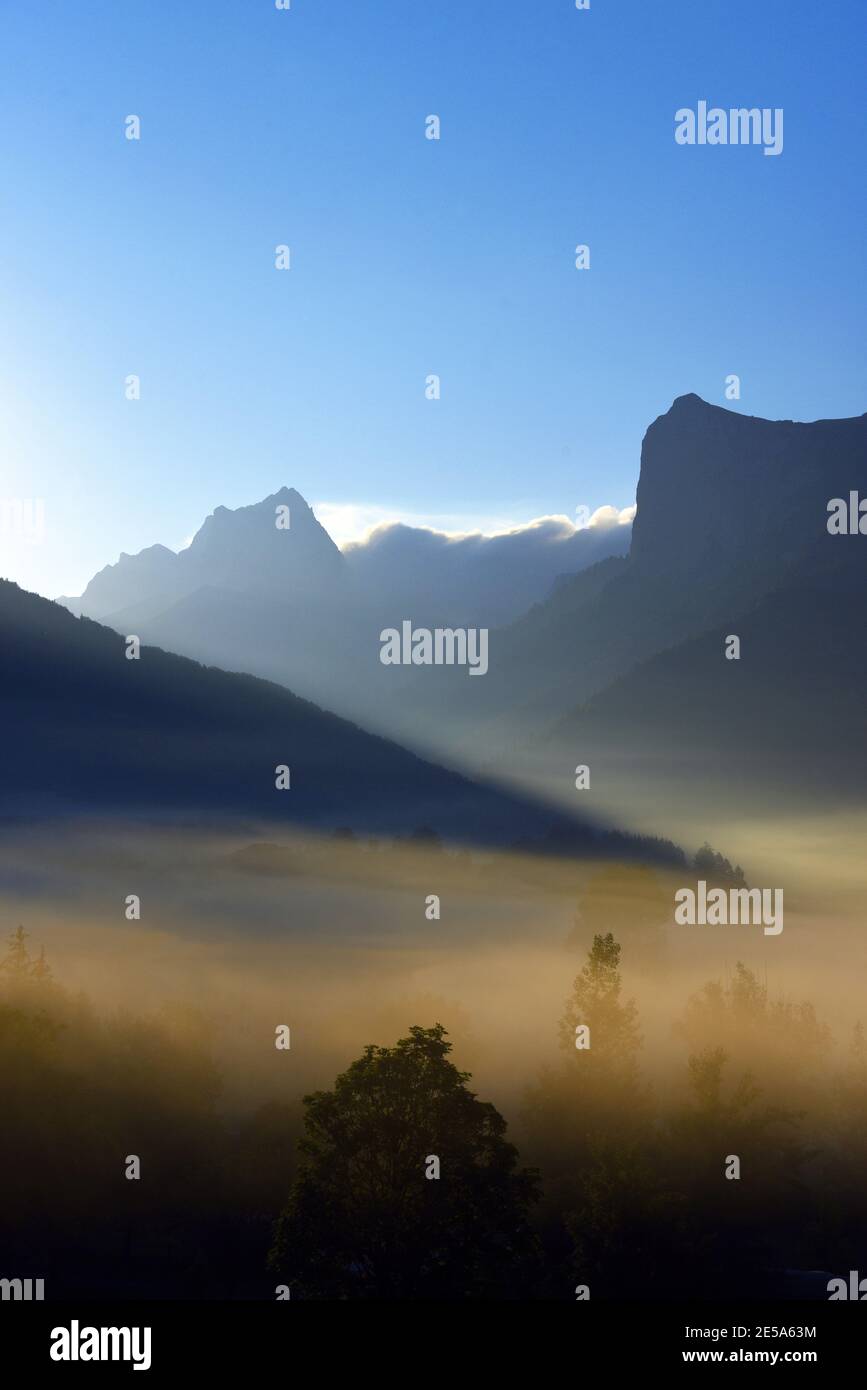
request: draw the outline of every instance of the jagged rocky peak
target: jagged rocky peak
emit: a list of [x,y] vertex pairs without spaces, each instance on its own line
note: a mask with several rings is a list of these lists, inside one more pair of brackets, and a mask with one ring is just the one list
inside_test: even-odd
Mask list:
[[71,609],[97,619],[107,618],[144,603],[171,603],[200,588],[227,589],[245,592],[270,589],[276,597],[315,592],[326,595],[340,590],[345,563],[342,554],[315,517],[308,503],[297,490],[286,486],[255,504],[233,510],[221,504],[203,523],[187,548],[177,553],[158,543],[133,554],[122,553],[116,563],[105,566],[89,583],[80,600],[64,600]]
[[180,558],[186,573],[195,573],[202,583],[241,589],[289,585],[293,591],[326,587],[338,581],[343,571],[343,557],[302,496],[294,489],[284,486],[277,492],[254,504],[233,510],[220,506],[208,517]]

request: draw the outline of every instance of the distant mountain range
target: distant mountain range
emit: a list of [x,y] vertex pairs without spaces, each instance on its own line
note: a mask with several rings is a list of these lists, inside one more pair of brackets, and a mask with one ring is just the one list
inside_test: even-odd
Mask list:
[[378,727],[412,733],[412,720],[400,718],[407,673],[382,668],[379,632],[406,619],[424,627],[491,627],[510,620],[553,590],[558,580],[628,548],[631,525],[604,518],[578,530],[564,518],[549,518],[495,537],[474,535],[457,538],[405,525],[380,526],[367,541],[339,550],[298,492],[285,487],[261,502],[232,512],[220,506],[205,522],[188,548],[176,554],[159,544],[107,566],[92,579],[79,599],[58,600],[77,615],[87,616],[155,645],[230,670],[247,671],[280,682],[328,708]]
[[547,517],[493,536],[474,534],[457,536],[394,522],[377,526],[365,540],[338,549],[299,492],[285,486],[259,503],[232,511],[220,506],[208,517],[187,548],[177,553],[158,543],[106,566],[90,581],[80,598],[63,597],[59,600],[73,612],[125,628],[130,615],[151,621],[199,590],[229,591],[290,605],[342,602],[376,605],[400,598],[418,622],[432,616],[441,622],[502,624],[511,620],[549,592],[559,577],[571,575],[612,554],[624,555],[629,548],[631,511],[619,515],[614,508],[600,508],[589,524],[578,529],[566,517]]
[[[574,798],[573,768],[588,763],[625,815],[639,783],[664,800],[686,785],[694,798],[702,782],[742,798],[771,788],[780,797],[862,796],[867,762],[864,727],[867,536],[828,534],[828,503],[855,490],[867,495],[867,417],[809,423],[773,422],[735,413],[687,394],[651,425],[643,441],[635,525],[559,530],[556,523],[490,540],[452,540],[404,527],[387,528],[363,546],[338,551],[299,494],[286,489],[237,513],[219,508],[180,555],[157,546],[102,570],[70,606],[153,643],[221,666],[266,676],[437,758],[510,776],[547,794]],[[379,633],[405,619],[419,626],[489,627],[489,672],[475,681],[461,667],[383,667]],[[273,518],[281,505],[291,511],[291,531],[280,533]],[[726,637],[740,636],[740,660],[725,659]]]

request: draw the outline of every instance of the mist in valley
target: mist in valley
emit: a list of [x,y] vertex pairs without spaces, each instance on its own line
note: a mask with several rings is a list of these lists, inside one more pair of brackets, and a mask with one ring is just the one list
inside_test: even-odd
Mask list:
[[[538,1264],[514,1274],[514,1296],[566,1297],[583,1270],[603,1296],[626,1296],[645,1277],[674,1297],[697,1263],[709,1297],[735,1268],[748,1290],[791,1269],[825,1268],[861,1239],[861,1162],[867,1145],[867,1051],[858,1025],[866,1011],[858,984],[865,954],[853,852],[864,825],[841,816],[836,822],[790,821],[762,831],[732,822],[732,843],[749,845],[747,883],[785,889],[785,929],[772,937],[760,925],[680,926],[674,922],[674,894],[697,880],[696,870],[453,849],[423,835],[400,843],[332,836],[203,834],[190,828],[91,822],[60,832],[6,829],[0,860],[4,916],[11,939],[3,971],[5,1166],[18,1199],[9,1206],[4,1244],[69,1290],[175,1296],[271,1297],[267,1260],[276,1222],[297,1176],[305,1094],[327,1089],[371,1044],[390,1049],[413,1028],[443,1026],[471,1090],[502,1113],[521,1162],[539,1170],[540,1194],[531,1211]],[[723,1160],[733,1152],[762,1171],[761,1182],[723,1183]],[[146,1181],[126,1182],[123,1163],[138,1154]],[[590,1049],[575,1049],[575,1021],[591,1023]],[[708,1263],[706,1246],[718,1239],[726,1258]],[[291,1046],[275,1047],[279,1027],[290,1029]],[[127,916],[130,894],[139,900],[140,919]],[[742,1228],[731,1214],[743,1191]]]

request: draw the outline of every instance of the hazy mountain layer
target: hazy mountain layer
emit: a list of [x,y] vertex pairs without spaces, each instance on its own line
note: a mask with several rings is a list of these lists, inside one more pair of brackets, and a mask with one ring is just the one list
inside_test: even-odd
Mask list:
[[496,537],[473,535],[458,538],[401,524],[379,527],[367,541],[338,550],[299,493],[286,488],[257,504],[231,512],[221,506],[208,518],[187,549],[177,554],[158,544],[108,566],[92,579],[81,598],[60,600],[72,611],[105,622],[119,632],[226,669],[246,671],[276,680],[339,713],[390,729],[412,731],[412,701],[404,696],[408,673],[384,670],[379,660],[381,631],[407,620],[420,627],[490,627],[510,621],[567,576],[628,548],[630,526],[605,517],[578,531],[566,518],[549,518]]
[[[0,701],[8,741],[0,790],[0,816],[22,817],[132,810],[160,819],[286,822],[405,834],[428,827],[445,836],[484,843],[550,840],[580,853],[611,848],[644,853],[622,837],[597,832],[589,822],[550,811],[528,799],[474,783],[321,710],[283,688],[249,676],[229,674],[153,648],[142,648],[140,659],[127,659],[125,642],[116,633],[3,581],[0,587]],[[289,768],[289,790],[276,789],[277,768]],[[663,847],[645,846],[647,857],[669,853]]]
[[[484,681],[456,683],[448,671],[430,672],[430,680],[417,682],[418,713],[438,707],[460,746],[499,757],[538,758],[538,737],[596,695],[605,709],[608,688],[635,670],[628,720],[631,746],[656,747],[657,731],[645,726],[644,665],[652,657],[708,632],[734,633],[763,598],[782,590],[779,631],[766,624],[759,641],[744,649],[741,672],[764,660],[762,718],[754,728],[775,723],[775,701],[818,723],[833,712],[815,704],[819,630],[798,638],[798,603],[805,601],[805,622],[811,622],[810,592],[816,587],[828,594],[827,609],[841,624],[836,645],[823,644],[824,684],[830,689],[848,680],[844,656],[846,623],[861,624],[867,569],[867,537],[828,535],[828,501],[867,487],[867,417],[811,423],[771,422],[735,414],[686,395],[650,427],[644,439],[632,545],[628,558],[607,560],[562,583],[550,597],[512,625],[489,635],[490,671]],[[708,698],[701,681],[723,694],[732,682],[719,637],[712,639],[721,662],[693,671],[687,658],[661,682],[660,705],[671,710],[700,707]],[[787,644],[794,644],[801,676],[794,678]],[[704,732],[707,748],[715,747],[713,725]]]
[[[553,584],[546,596],[511,621],[495,626],[496,596],[512,558],[525,554],[517,568],[542,584],[546,551],[525,535],[469,544],[395,526],[341,555],[297,494],[286,492],[235,513],[218,510],[187,551],[173,557],[157,546],[104,571],[89,585],[82,601],[92,609],[123,599],[128,605],[106,617],[114,627],[200,659],[286,683],[345,715],[448,760],[563,791],[578,761],[605,761],[629,805],[631,768],[653,765],[663,782],[679,768],[692,796],[701,800],[702,777],[690,778],[687,767],[738,765],[744,789],[774,780],[767,766],[771,744],[783,768],[798,760],[800,785],[822,786],[825,758],[840,757],[859,732],[848,693],[863,688],[863,671],[852,669],[852,627],[864,626],[865,537],[828,535],[828,501],[867,486],[867,417],[809,423],[767,421],[724,410],[689,394],[651,425],[643,440],[637,514],[629,555],[610,554]],[[379,632],[406,619],[418,626],[490,626],[487,675],[474,680],[462,666],[382,667]],[[591,528],[564,544],[563,555],[610,543]],[[725,661],[722,640],[731,632],[745,639],[740,663]],[[272,518],[280,503],[291,507],[293,531],[280,533]],[[290,554],[304,553],[305,599]],[[143,589],[126,581],[146,575]]]

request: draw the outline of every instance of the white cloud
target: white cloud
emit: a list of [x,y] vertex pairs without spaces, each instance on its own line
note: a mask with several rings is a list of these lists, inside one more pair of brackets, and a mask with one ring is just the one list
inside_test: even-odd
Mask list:
[[[313,504],[314,515],[341,549],[350,544],[366,542],[374,532],[382,528],[398,524],[430,531],[438,535],[454,539],[475,536],[487,538],[544,530],[554,539],[566,539],[578,530],[586,529],[582,516],[574,520],[564,514],[546,515],[522,523],[501,515],[456,513],[443,514],[415,513],[369,504],[318,502]],[[637,508],[633,505],[622,509],[610,505],[597,508],[586,523],[586,527],[603,529],[615,525],[627,525],[632,522]]]

